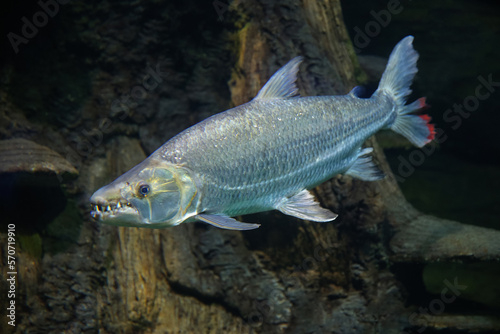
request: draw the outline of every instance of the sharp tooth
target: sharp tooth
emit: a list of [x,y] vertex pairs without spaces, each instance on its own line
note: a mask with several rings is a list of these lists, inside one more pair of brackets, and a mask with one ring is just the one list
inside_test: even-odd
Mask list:
[[119,210],[121,207],[121,205],[119,201],[116,206]]
[[109,205],[108,205],[106,209],[106,211],[110,211],[111,209]]
[[96,205],[95,207],[95,211],[100,212],[99,208],[100,207]]

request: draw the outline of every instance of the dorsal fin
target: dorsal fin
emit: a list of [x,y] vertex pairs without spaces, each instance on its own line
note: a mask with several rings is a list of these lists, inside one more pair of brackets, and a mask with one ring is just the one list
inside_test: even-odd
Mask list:
[[256,100],[261,99],[284,98],[292,97],[298,94],[298,89],[295,83],[299,66],[303,59],[302,57],[296,57],[291,60],[284,66],[276,72],[262,88],[254,99]]
[[350,96],[354,97],[358,97],[358,98],[362,96],[364,92],[364,88],[360,86],[355,86],[349,93]]

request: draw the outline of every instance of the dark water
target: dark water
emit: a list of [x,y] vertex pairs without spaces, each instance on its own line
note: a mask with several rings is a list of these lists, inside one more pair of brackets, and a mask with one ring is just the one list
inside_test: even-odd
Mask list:
[[[343,1],[344,17],[349,32],[360,55],[375,55],[387,57],[392,47],[392,42],[410,34],[415,36],[414,46],[420,55],[418,65],[419,71],[413,86],[413,97],[426,96],[431,108],[426,110],[441,133],[438,147],[431,152],[415,153],[413,149],[398,149],[394,143],[388,143],[386,153],[393,170],[400,177],[400,185],[409,200],[419,209],[441,217],[498,229],[500,228],[498,204],[500,200],[497,175],[500,164],[500,141],[497,128],[498,112],[500,104],[500,50],[500,24],[498,3],[493,1],[417,2],[392,2],[394,6],[388,6],[389,2],[377,1],[368,3],[361,1]],[[490,87],[484,82],[493,82]]]

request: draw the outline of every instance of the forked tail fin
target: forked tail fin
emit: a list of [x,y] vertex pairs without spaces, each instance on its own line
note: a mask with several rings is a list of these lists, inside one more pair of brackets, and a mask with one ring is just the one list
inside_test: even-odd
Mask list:
[[396,106],[396,117],[394,123],[389,125],[392,130],[404,136],[416,146],[421,147],[428,143],[433,139],[435,134],[434,125],[429,123],[430,119],[429,115],[415,115],[411,113],[426,107],[425,98],[421,98],[406,106],[406,97],[412,92],[410,86],[416,73],[418,72],[416,64],[419,56],[412,46],[413,36],[407,36],[397,44],[390,55],[388,63],[380,81],[379,86],[374,95],[386,94],[392,98]]

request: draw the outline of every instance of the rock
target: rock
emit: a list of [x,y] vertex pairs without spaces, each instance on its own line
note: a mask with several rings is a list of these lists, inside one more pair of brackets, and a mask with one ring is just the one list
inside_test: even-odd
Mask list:
[[43,173],[54,174],[61,177],[64,180],[78,176],[78,171],[65,159],[61,155],[47,147],[36,143],[32,141],[21,138],[17,138],[0,141],[0,174],[5,173],[27,172],[28,173]]

